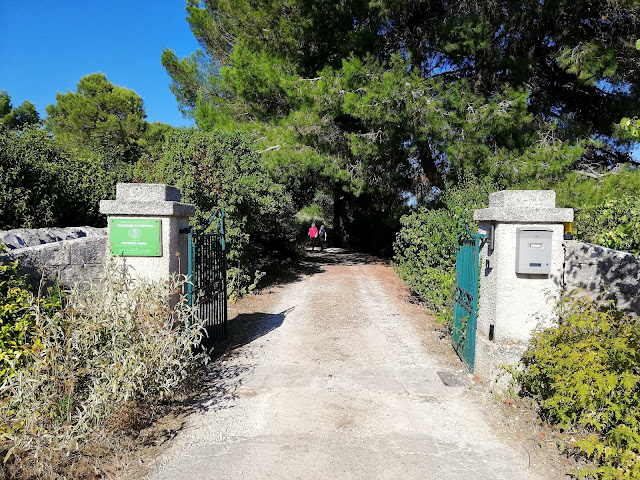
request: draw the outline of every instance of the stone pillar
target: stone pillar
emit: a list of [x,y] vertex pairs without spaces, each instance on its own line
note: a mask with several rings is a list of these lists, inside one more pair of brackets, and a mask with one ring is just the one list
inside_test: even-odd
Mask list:
[[[126,219],[131,219],[131,225],[142,219],[154,222],[159,220],[160,228],[159,252],[151,252],[151,256],[142,256],[136,251],[124,252],[123,258],[134,276],[154,281],[165,281],[174,273],[187,274],[188,239],[183,229],[188,228],[189,219],[195,212],[195,205],[180,203],[180,192],[177,187],[161,184],[135,184],[119,183],[116,187],[116,200],[101,200],[100,205],[100,212],[107,215],[110,245],[110,250],[113,255],[121,255],[122,252],[114,252],[112,230],[116,224],[126,225]],[[131,233],[132,241],[140,235],[139,229],[133,228]]]
[[[537,327],[550,325],[556,321],[556,307],[562,291],[564,259],[563,239],[565,222],[573,222],[573,209],[555,208],[555,191],[501,191],[489,195],[489,208],[474,211],[474,220],[478,221],[480,233],[487,235],[480,252],[480,294],[476,336],[475,372],[483,381],[492,382],[503,372],[501,365],[516,365],[528,346],[532,333]],[[549,265],[536,259],[540,254],[549,256]],[[506,378],[498,384],[498,389],[503,389],[507,383]],[[535,257],[530,260],[522,255]]]

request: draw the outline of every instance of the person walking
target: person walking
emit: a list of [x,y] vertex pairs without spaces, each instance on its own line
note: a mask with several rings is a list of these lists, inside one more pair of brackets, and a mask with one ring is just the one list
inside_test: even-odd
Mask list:
[[318,235],[318,230],[316,226],[315,227],[315,222],[312,222],[311,226],[309,229],[308,234],[310,239],[311,247],[312,247],[311,251],[314,251],[315,245],[317,241]]
[[318,236],[319,237],[320,247],[321,251],[323,251],[325,242],[326,242],[327,238],[327,233],[324,225],[323,224],[320,228]]

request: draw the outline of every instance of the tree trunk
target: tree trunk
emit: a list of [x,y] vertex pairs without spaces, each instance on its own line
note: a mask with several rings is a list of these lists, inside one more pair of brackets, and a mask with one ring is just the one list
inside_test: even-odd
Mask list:
[[435,164],[435,159],[428,141],[421,141],[416,143],[417,150],[418,152],[420,165],[430,185],[435,186],[439,188],[443,188],[443,179]]
[[346,212],[345,207],[345,194],[340,183],[335,183],[333,190],[333,233],[332,246],[341,247],[344,245],[344,220]]

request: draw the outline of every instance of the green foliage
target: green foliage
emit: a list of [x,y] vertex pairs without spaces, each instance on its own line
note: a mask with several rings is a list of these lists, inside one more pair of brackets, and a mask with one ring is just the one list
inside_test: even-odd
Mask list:
[[111,152],[101,148],[72,154],[61,149],[46,131],[36,127],[27,127],[21,131],[0,130],[0,229],[21,228],[36,228],[50,226],[104,225],[104,218],[98,212],[99,200],[110,198],[114,195],[116,182],[130,181],[132,168]]
[[17,368],[24,365],[29,349],[28,338],[34,323],[34,317],[29,309],[30,302],[32,295],[24,279],[18,276],[17,261],[6,265],[0,265],[0,383]]
[[620,121],[620,125],[622,129],[626,131],[633,139],[640,140],[640,125],[637,118],[629,118],[625,117]]
[[14,108],[11,103],[11,97],[4,89],[0,93],[0,129],[3,126],[9,129],[18,130],[30,125],[35,125],[39,126],[41,123],[39,115],[33,103],[25,100],[19,107]]
[[[81,78],[76,92],[57,95],[57,104],[49,106],[46,124],[50,132],[40,129],[37,116],[30,118],[26,103],[17,109],[12,109],[9,95],[3,91],[0,95],[0,228],[33,228],[51,226],[104,225],[105,219],[98,211],[99,200],[113,198],[116,183],[131,181],[133,165],[139,158],[157,154],[165,133],[173,127],[157,123],[148,126],[144,119],[145,115],[142,99],[133,91],[111,84],[103,74],[93,74]],[[10,117],[16,122],[2,121]]]
[[414,294],[436,313],[440,321],[450,322],[455,288],[455,267],[458,239],[468,235],[468,231],[475,232],[477,228],[472,219],[474,209],[485,207],[488,201],[488,195],[494,188],[490,182],[485,181],[464,181],[458,186],[452,186],[443,193],[440,208],[427,209],[423,207],[401,219],[402,227],[396,237],[394,248],[395,253],[394,266],[402,278],[409,286]]
[[55,139],[71,151],[83,150],[96,147],[106,148],[119,158],[132,163],[136,161],[140,154],[140,142],[147,125],[144,119],[146,115],[141,97],[131,90],[113,85],[104,74],[98,73],[82,77],[78,82],[76,92],[58,93],[56,97],[56,104],[47,106],[46,126],[53,134]]
[[[637,117],[631,118],[623,117],[620,123],[621,128],[627,132],[632,138],[636,140],[640,140],[640,125],[638,121]],[[640,39],[638,39],[635,44],[636,50],[640,50]]]
[[609,248],[631,252],[637,255],[640,251],[640,245],[637,240],[638,222],[640,207],[636,194],[640,188],[640,169],[623,167],[614,172],[581,172],[569,175],[564,181],[555,185],[558,206],[575,208],[574,237],[579,240],[604,246]]
[[[637,96],[637,52],[627,57],[618,54],[638,28],[638,2],[598,0],[578,7],[565,2],[520,3],[500,0],[415,2],[410,5],[395,0],[338,2],[243,0],[236,2],[187,2],[188,21],[203,49],[182,60],[167,49],[161,58],[172,80],[172,88],[182,108],[205,131],[247,132],[263,154],[262,162],[277,181],[286,186],[298,209],[312,203],[317,191],[334,198],[333,222],[336,236],[348,237],[353,245],[365,245],[367,230],[356,224],[361,219],[380,219],[379,229],[396,225],[404,209],[397,206],[407,193],[421,205],[428,204],[434,186],[439,189],[465,175],[490,176],[499,188],[551,188],[590,162],[600,168],[631,161],[625,149],[629,141],[612,125],[625,114],[633,115],[632,103]],[[385,205],[377,210],[364,208],[357,198],[376,199],[368,205]]]
[[282,185],[273,182],[259,163],[259,156],[243,136],[207,133],[189,129],[176,129],[166,135],[160,156],[138,166],[136,173],[139,180],[155,183],[168,183],[180,188],[184,201],[194,203],[198,209],[192,221],[196,228],[202,230],[207,227],[214,212],[221,207],[225,210],[228,248],[229,284],[231,296],[241,294],[253,283],[256,269],[262,268],[274,256],[286,254],[296,236],[291,221],[293,213],[290,199],[286,194]]
[[118,415],[141,399],[163,397],[176,391],[190,372],[206,357],[196,349],[203,335],[202,324],[181,293],[186,287],[185,278],[175,278],[163,284],[133,281],[121,267],[110,265],[105,280],[83,291],[74,289],[66,294],[64,309],[55,313],[43,311],[36,303],[27,308],[34,319],[28,367],[20,369],[6,379],[0,388],[3,399],[0,406],[2,448],[13,469],[30,478],[41,478],[51,466],[49,459],[58,453],[82,452],[82,441],[98,429],[109,427]]
[[9,113],[12,109],[11,99],[10,95],[5,90],[1,90],[0,93],[0,118],[2,118]]
[[37,128],[28,128],[21,132],[15,132],[0,129],[0,227],[5,229],[22,227],[33,228],[53,224],[62,212],[56,208],[57,199],[64,191],[63,157],[59,154],[49,134]]
[[590,475],[599,479],[632,479],[640,476],[640,375],[637,369],[640,359],[640,323],[638,319],[609,308],[601,308],[587,299],[574,300],[566,299],[561,304],[559,326],[534,334],[529,350],[523,356],[523,371],[515,374],[523,395],[534,397],[540,408],[541,416],[564,430],[592,432],[578,439],[570,448],[575,454],[582,455],[596,462],[596,468],[583,470],[578,476],[585,477]]
[[6,265],[0,265],[0,385],[8,377],[27,364],[37,345],[32,339],[35,322],[35,315],[32,307],[35,303],[41,311],[51,314],[60,309],[61,301],[58,288],[52,289],[47,296],[40,296],[34,299],[30,287],[18,273],[17,260]]
[[621,196],[635,194],[640,188],[640,168],[622,167],[616,171],[592,172],[587,170],[570,174],[561,182],[556,183],[553,187],[557,194],[557,203],[559,207],[582,208],[589,208],[601,205],[607,201]]
[[576,213],[575,225],[577,238],[584,241],[614,249],[630,252],[636,255],[640,255],[640,239],[638,235],[640,228],[640,198],[635,194],[624,194],[620,193],[617,197],[606,200],[603,204],[585,208],[579,208]]
[[[549,130],[543,119],[551,119],[559,142],[615,134],[613,123],[631,109],[637,94],[637,55],[620,55],[638,29],[638,2],[601,0],[577,6],[564,2],[540,2],[524,6],[519,2],[488,0],[472,3],[461,1],[419,1],[409,5],[393,0],[377,2],[355,1],[344,3],[289,0],[285,2],[242,0],[234,3],[189,1],[187,19],[203,50],[181,61],[167,49],[162,60],[173,81],[172,88],[183,107],[208,128],[237,124],[278,129],[283,121],[300,134],[299,143],[330,157],[339,170],[348,166],[370,178],[376,166],[387,175],[393,174],[389,163],[403,167],[412,158],[433,185],[445,186],[439,176],[450,172],[451,148],[498,150],[504,145],[507,154],[540,139],[527,139],[530,132]],[[461,112],[486,118],[478,123],[458,124]],[[304,117],[318,119],[310,136],[300,129]],[[545,169],[544,154],[530,160]],[[353,140],[364,151],[344,149]],[[514,122],[508,110],[521,117]],[[451,137],[441,144],[441,133]]]

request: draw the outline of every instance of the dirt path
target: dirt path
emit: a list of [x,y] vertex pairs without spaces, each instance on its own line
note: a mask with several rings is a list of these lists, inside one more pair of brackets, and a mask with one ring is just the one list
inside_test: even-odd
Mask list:
[[[308,257],[307,272],[294,281],[243,304],[245,309],[231,324],[232,338],[239,346],[212,366],[216,389],[200,406],[200,412],[192,414],[172,445],[151,466],[148,479],[310,479],[321,478],[352,479],[420,478],[429,479],[536,479],[555,478],[530,466],[527,450],[512,446],[492,431],[466,375],[459,374],[460,364],[440,343],[435,332],[425,330],[424,311],[400,298],[404,288],[388,266],[336,250]],[[446,386],[443,379],[450,384],[462,379],[460,386]]]

